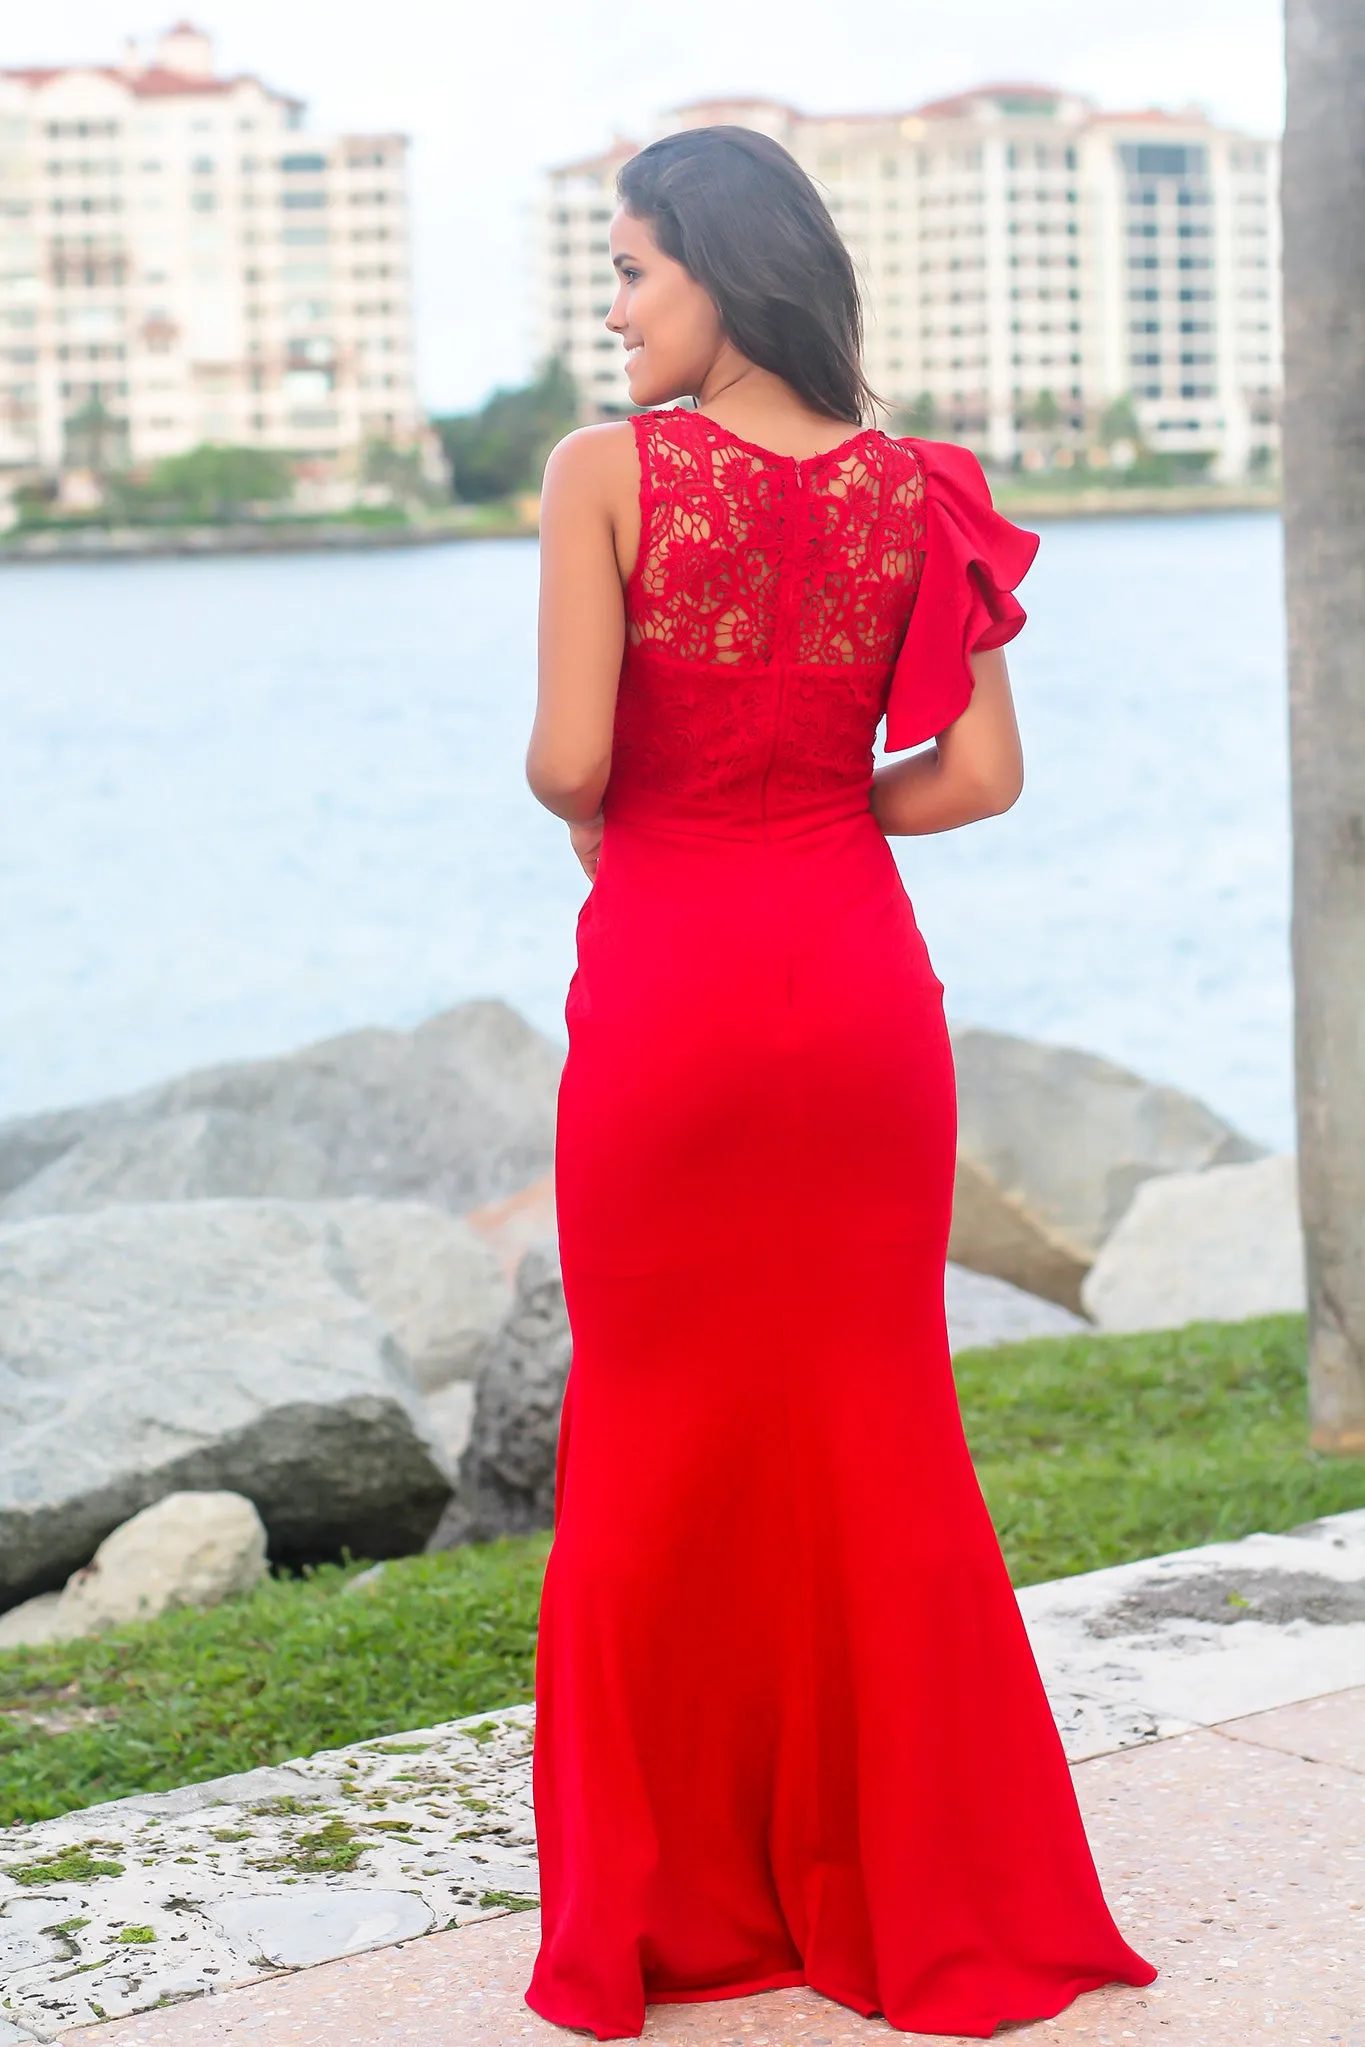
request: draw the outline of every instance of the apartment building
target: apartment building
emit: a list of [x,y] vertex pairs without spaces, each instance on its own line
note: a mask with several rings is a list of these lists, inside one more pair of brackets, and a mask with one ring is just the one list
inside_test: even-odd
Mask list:
[[0,71],[0,470],[53,469],[89,461],[93,441],[105,461],[148,463],[208,441],[258,446],[313,459],[319,473],[348,460],[369,437],[409,444],[425,429],[414,386],[404,137],[395,134],[316,136],[305,130],[303,103],[248,76],[216,76],[209,36],[181,23],[145,53],[131,44],[117,64]]
[[[656,132],[724,122],[760,129],[787,146],[823,189],[866,284],[868,378],[892,408],[931,407],[937,433],[965,441],[999,464],[1095,443],[1101,419],[1116,400],[1132,399],[1143,437],[1153,448],[1210,459],[1217,473],[1237,477],[1276,458],[1281,374],[1277,145],[1212,125],[1200,111],[1105,113],[1082,96],[1037,86],[989,86],[901,114],[813,117],[759,98],[714,99],[672,110]],[[614,288],[605,242],[616,170],[635,145],[619,140],[606,152],[549,173],[538,219],[542,349],[566,361],[592,417],[628,410],[618,342],[601,328]]]

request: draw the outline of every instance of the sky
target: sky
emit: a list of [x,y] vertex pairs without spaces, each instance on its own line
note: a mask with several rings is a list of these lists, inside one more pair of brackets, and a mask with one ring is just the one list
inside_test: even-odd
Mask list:
[[[1144,0],[1139,8],[1102,0],[843,0],[651,0],[326,0],[189,0],[192,20],[215,36],[220,72],[248,71],[308,101],[309,124],[320,129],[398,130],[410,136],[420,392],[434,411],[463,409],[528,374],[534,357],[531,209],[544,168],[603,148],[614,133],[646,137],[657,113],[678,102],[733,92],[761,93],[814,113],[910,108],[929,98],[992,81],[1053,83],[1086,93],[1107,107],[1202,105],[1215,120],[1269,134],[1281,127],[1283,99],[1280,0]],[[115,0],[48,0],[44,8],[5,8],[0,18],[0,65],[113,60],[129,33],[146,39],[177,16],[133,12]]]

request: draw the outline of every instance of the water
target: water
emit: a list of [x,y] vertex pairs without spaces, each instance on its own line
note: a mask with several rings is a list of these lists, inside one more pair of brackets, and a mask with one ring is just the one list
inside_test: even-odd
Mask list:
[[[265,1054],[363,1023],[409,1024],[465,996],[500,994],[561,1039],[575,915],[587,886],[560,825],[531,799],[522,774],[534,692],[534,544],[490,542],[370,555],[6,567],[0,575],[5,651],[0,675],[0,1116],[125,1089],[210,1060]],[[1292,1143],[1287,938],[1287,780],[1278,523],[1268,515],[1051,524],[1025,591],[1032,622],[1011,656],[1030,769],[1024,801],[1003,820],[896,848],[954,1016],[1098,1050],[1202,1095],[1250,1133],[1280,1147]]]

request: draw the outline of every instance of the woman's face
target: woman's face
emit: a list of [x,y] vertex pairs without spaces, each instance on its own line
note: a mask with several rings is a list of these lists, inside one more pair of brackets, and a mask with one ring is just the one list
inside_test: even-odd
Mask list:
[[678,262],[659,249],[649,225],[621,209],[612,220],[609,239],[612,259],[620,284],[605,324],[622,337],[626,350],[626,373],[630,395],[636,406],[655,406],[698,392],[726,343],[716,306],[704,287]]

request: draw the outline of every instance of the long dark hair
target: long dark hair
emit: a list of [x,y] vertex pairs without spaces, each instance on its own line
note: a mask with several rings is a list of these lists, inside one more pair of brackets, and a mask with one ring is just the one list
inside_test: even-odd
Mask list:
[[713,125],[673,133],[645,147],[623,164],[617,175],[617,196],[629,215],[648,223],[661,250],[681,264],[713,297],[727,338],[748,360],[784,379],[816,412],[858,425],[870,420],[874,400],[861,367],[863,320],[859,288],[851,257],[816,186],[787,150],[766,135],[734,125]]

